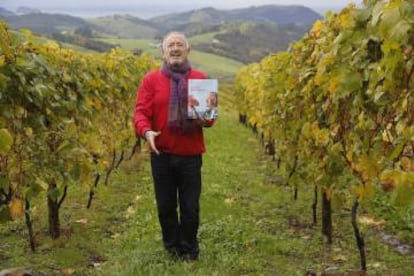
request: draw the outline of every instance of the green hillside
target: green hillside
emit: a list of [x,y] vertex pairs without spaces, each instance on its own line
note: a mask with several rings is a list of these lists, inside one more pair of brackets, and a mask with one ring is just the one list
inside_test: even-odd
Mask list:
[[[235,60],[204,52],[193,50],[190,56],[193,66],[194,66],[202,70],[208,74],[215,77],[222,78],[228,78],[233,76],[244,64]],[[156,47],[156,42],[151,40],[143,39],[116,39],[99,39],[101,41],[117,45],[122,48],[129,50],[139,49],[146,53],[153,55],[161,59],[161,53],[160,49]],[[207,37],[197,36],[194,41],[201,41]],[[190,44],[193,40],[190,37]],[[209,37],[213,34],[208,34]]]
[[193,36],[189,39],[191,45],[196,45],[204,43],[208,43],[214,40],[216,35],[217,35],[223,32],[208,32],[210,33],[205,33]]
[[88,19],[87,22],[93,24],[99,34],[104,37],[111,36],[121,38],[150,38],[155,36],[158,32],[158,27],[154,24],[138,18],[127,15],[114,15],[112,16],[108,16],[91,19]]

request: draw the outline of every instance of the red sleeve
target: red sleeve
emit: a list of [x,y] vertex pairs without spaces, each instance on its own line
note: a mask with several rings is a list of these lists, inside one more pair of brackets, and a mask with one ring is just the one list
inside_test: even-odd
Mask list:
[[144,135],[145,131],[153,129],[151,125],[152,119],[152,112],[153,96],[151,87],[148,73],[143,79],[137,93],[135,108],[134,115],[134,125],[136,133],[140,136]]

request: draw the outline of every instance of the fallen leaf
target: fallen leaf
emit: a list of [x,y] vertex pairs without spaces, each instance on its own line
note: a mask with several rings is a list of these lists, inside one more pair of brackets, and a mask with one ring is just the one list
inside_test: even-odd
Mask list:
[[359,223],[366,225],[377,226],[375,227],[383,226],[387,223],[386,222],[385,220],[375,220],[374,218],[366,216],[362,216],[358,218]]
[[128,207],[127,212],[129,214],[134,214],[136,212],[134,207],[133,206],[129,206],[131,207]]
[[234,198],[226,198],[225,201],[226,204],[232,204],[234,202]]
[[370,266],[374,268],[379,268],[383,265],[379,262],[377,262],[370,265]]
[[84,218],[82,219],[80,219],[75,221],[76,223],[87,224],[88,223],[88,219]]
[[93,261],[92,265],[95,269],[96,268],[102,265],[102,263],[94,262]]
[[347,261],[348,259],[343,255],[338,255],[333,257],[333,261],[337,263],[342,263]]
[[302,239],[307,240],[311,240],[312,238],[312,236],[310,235],[305,235],[301,237]]
[[71,268],[63,268],[59,270],[61,271],[60,272],[62,276],[64,276],[71,275],[75,273],[75,269]]

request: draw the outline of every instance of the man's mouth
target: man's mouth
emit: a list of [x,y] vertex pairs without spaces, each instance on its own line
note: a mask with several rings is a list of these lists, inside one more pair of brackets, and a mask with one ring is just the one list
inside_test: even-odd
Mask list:
[[170,57],[180,57],[181,55],[181,53],[170,53]]

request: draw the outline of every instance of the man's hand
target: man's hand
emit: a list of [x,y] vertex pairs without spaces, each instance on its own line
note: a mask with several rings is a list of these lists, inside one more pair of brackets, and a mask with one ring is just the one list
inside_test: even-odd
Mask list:
[[160,154],[160,153],[156,147],[155,144],[155,138],[162,132],[157,132],[150,130],[149,130],[145,132],[144,135],[145,138],[149,144],[152,150],[158,155]]
[[195,118],[196,123],[200,126],[205,128],[209,128],[210,127],[214,124],[215,120],[213,119],[204,119],[200,117],[199,116],[196,120]]

